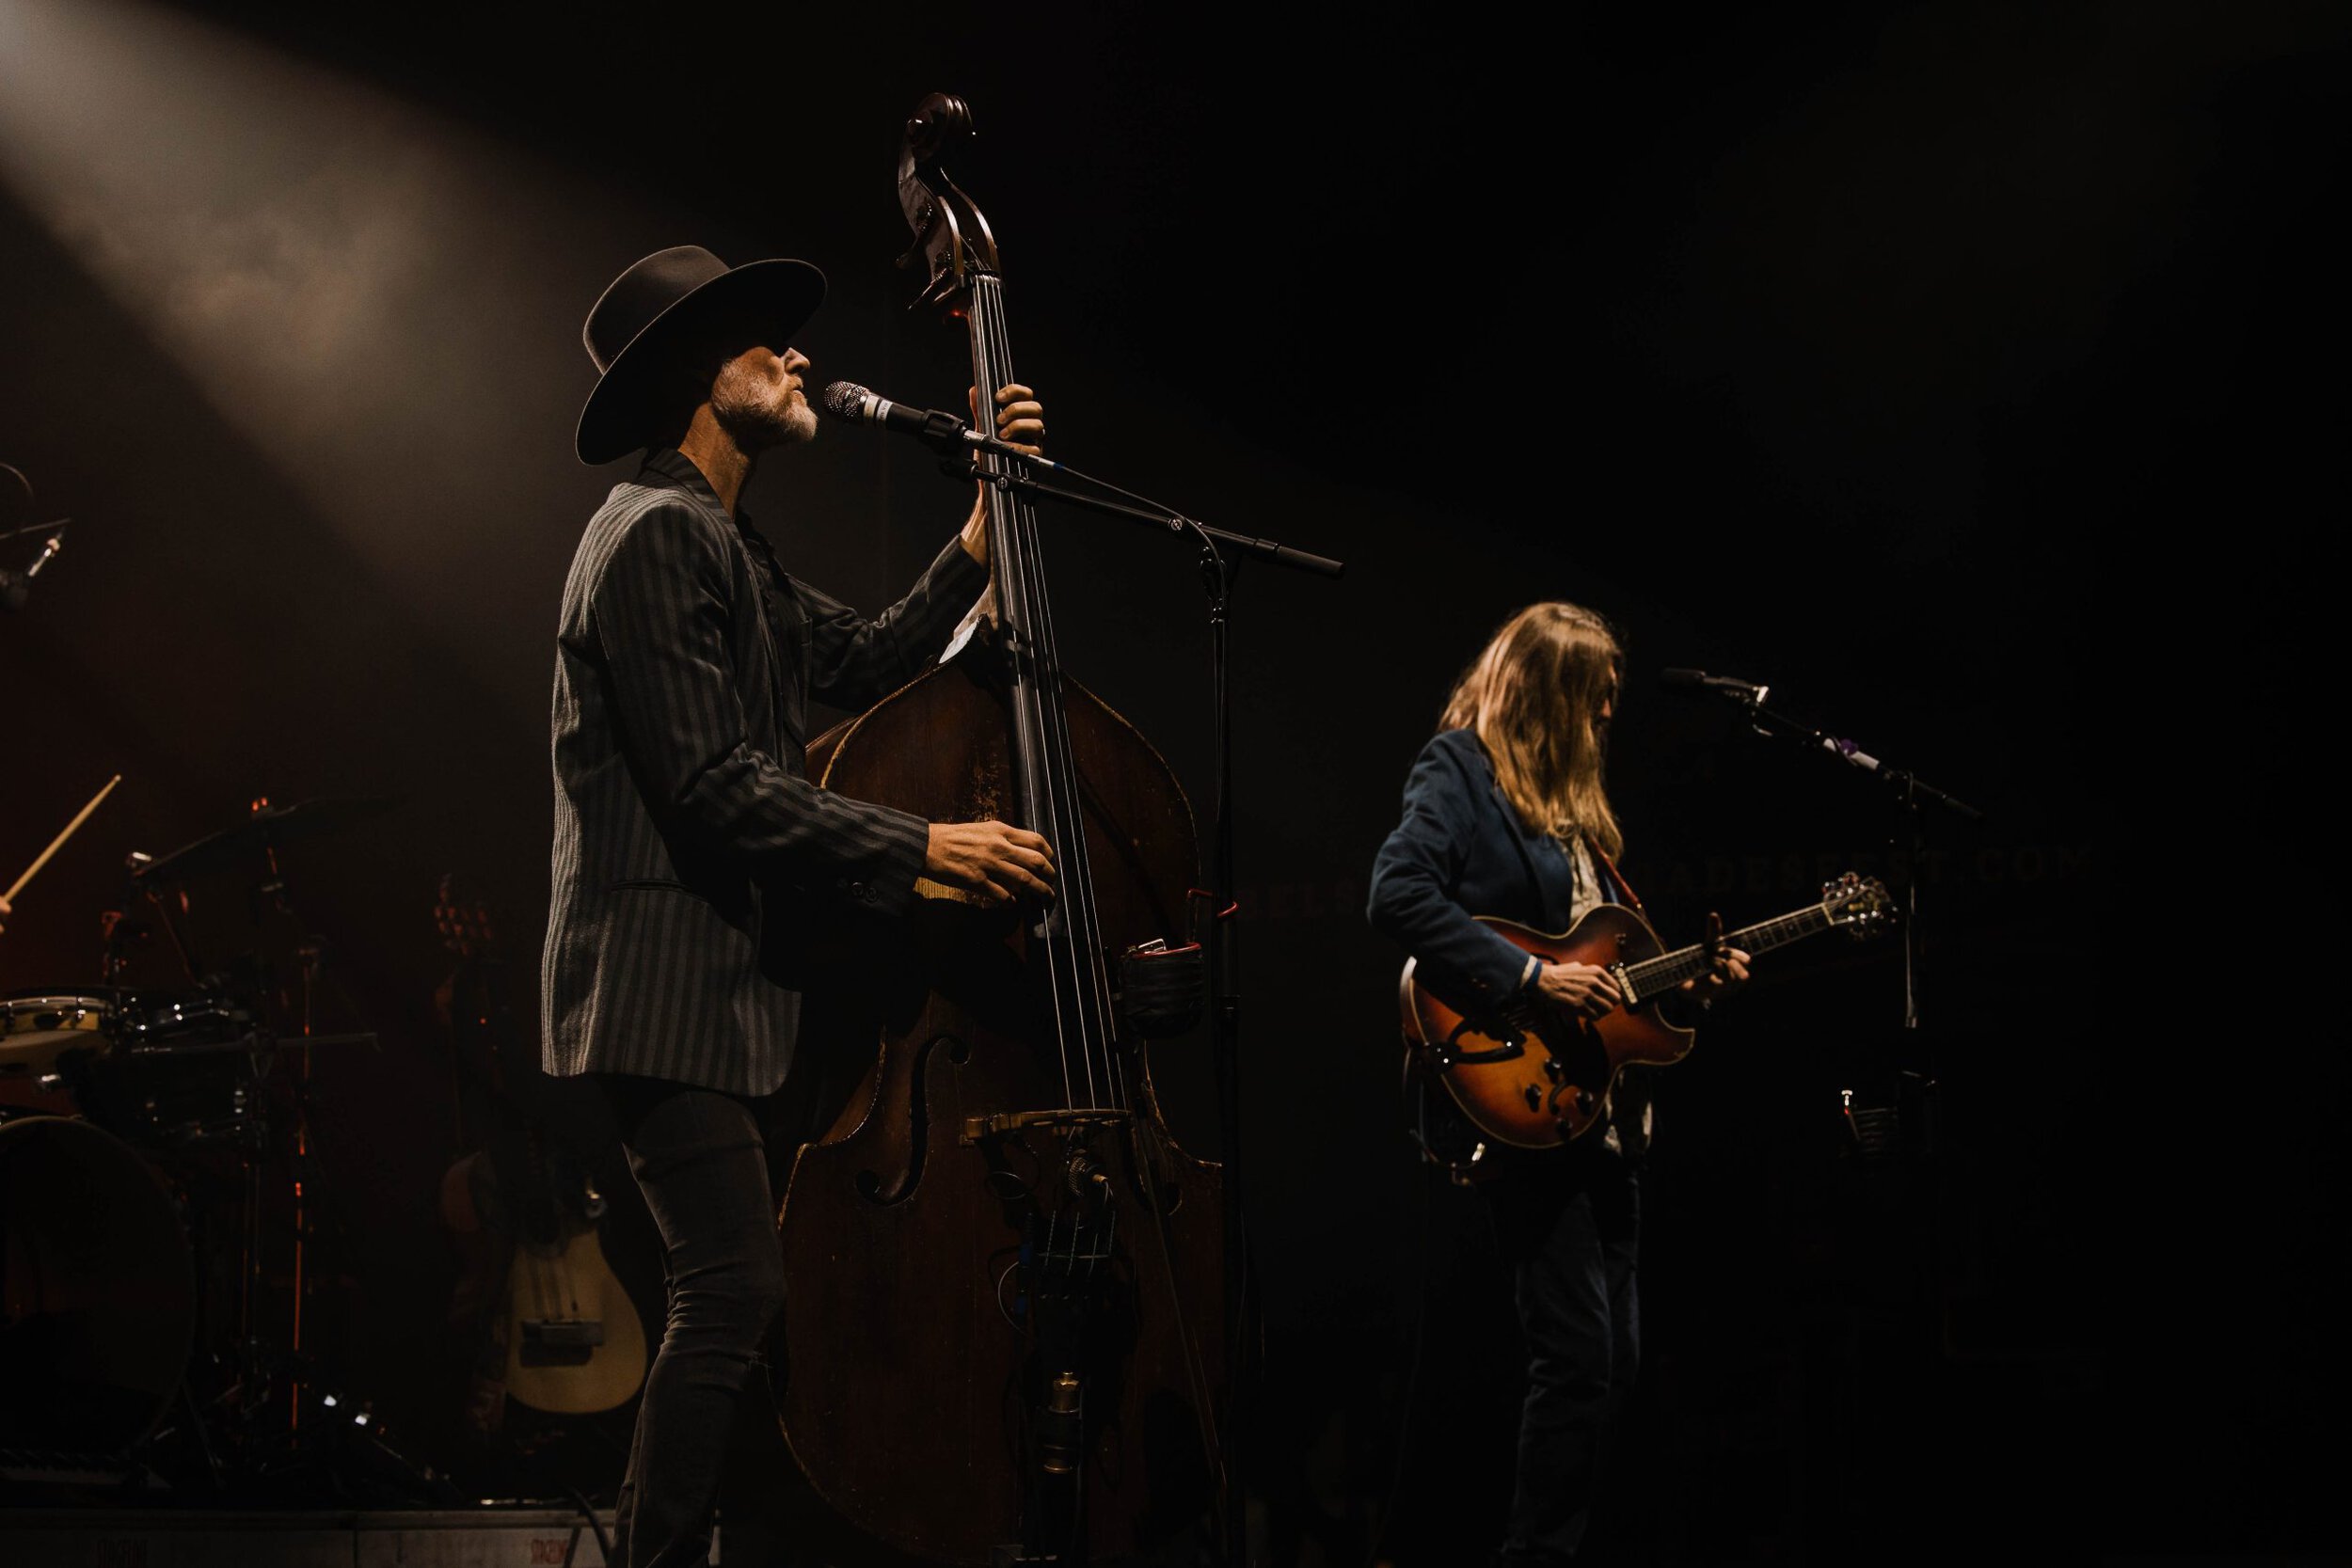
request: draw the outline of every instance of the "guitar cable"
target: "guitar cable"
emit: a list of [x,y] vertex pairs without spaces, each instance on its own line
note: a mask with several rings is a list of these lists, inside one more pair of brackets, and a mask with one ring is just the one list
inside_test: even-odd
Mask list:
[[[601,1562],[609,1564],[613,1561],[612,1544],[592,1504],[579,1488],[566,1486],[565,1494],[584,1517],[598,1544]],[[567,1568],[579,1542],[576,1532],[571,1548],[567,1549],[564,1560]]]

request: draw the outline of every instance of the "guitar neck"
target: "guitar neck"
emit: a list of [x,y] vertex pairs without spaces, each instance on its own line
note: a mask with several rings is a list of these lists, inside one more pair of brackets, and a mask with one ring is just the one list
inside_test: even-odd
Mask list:
[[[1720,944],[1754,955],[1783,946],[1832,928],[1834,922],[1824,907],[1818,904],[1724,934]],[[1625,970],[1637,1001],[1652,998],[1708,973],[1711,966],[1707,946],[1694,943],[1631,965]]]

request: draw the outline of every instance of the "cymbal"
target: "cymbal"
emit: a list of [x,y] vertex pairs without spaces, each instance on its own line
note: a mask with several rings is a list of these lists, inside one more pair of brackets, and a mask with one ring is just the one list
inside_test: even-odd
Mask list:
[[259,806],[246,820],[196,840],[139,868],[132,878],[137,884],[181,880],[233,867],[246,856],[295,840],[339,832],[401,803],[397,796],[317,797],[283,807]]

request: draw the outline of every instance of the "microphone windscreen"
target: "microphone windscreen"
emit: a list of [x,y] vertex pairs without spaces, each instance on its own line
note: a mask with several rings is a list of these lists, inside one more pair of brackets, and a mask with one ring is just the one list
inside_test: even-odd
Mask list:
[[1686,668],[1666,668],[1660,671],[1657,677],[1660,685],[1665,687],[1698,687],[1708,684],[1708,677],[1703,671]]
[[835,381],[827,385],[820,395],[820,406],[824,412],[837,419],[853,422],[862,419],[865,407],[873,396],[869,389],[860,385],[844,381]]

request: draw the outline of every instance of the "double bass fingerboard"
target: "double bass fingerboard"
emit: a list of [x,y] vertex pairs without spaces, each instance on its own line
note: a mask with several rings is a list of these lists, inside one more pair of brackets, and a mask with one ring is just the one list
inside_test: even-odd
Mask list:
[[[992,568],[1009,673],[1017,791],[1028,827],[1051,843],[1057,875],[1057,901],[1031,927],[1032,957],[1043,956],[1051,992],[1052,1028],[1060,1051],[1066,1102],[1072,1108],[1123,1109],[1129,1104],[1124,1069],[1115,1047],[1115,1008],[1095,901],[1078,785],[1034,508],[1001,481],[988,487]],[[999,276],[976,266],[967,278],[965,303],[981,429],[993,429],[997,390],[1014,383]],[[1002,480],[1011,460],[988,452],[976,460],[991,480]]]

